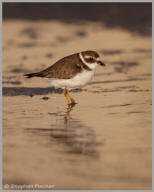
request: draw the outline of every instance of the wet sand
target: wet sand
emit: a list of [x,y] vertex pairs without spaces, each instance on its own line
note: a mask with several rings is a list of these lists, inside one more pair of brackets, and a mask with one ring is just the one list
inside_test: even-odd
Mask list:
[[[11,189],[11,184],[24,185],[31,185],[38,184],[42,185],[42,189],[47,189],[47,184],[56,189],[152,189],[152,40],[150,36],[143,36],[120,29],[109,29],[103,26],[99,23],[90,22],[69,24],[56,21],[40,21],[30,22],[13,20],[3,22],[3,184],[9,184],[9,189]],[[49,66],[57,60],[71,53],[87,50],[95,50],[99,52],[103,61],[108,65],[104,68],[98,67],[94,77],[90,83],[81,90],[76,90],[71,93],[78,103],[72,109],[68,107],[60,89],[51,88],[49,80],[36,78],[30,79],[24,79],[23,74],[30,72],[36,72]],[[31,189],[35,189],[32,185]]]

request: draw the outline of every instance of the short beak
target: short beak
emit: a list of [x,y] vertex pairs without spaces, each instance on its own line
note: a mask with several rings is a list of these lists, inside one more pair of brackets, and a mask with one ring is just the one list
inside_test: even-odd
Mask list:
[[98,60],[98,64],[102,66],[106,66],[103,62],[99,61]]

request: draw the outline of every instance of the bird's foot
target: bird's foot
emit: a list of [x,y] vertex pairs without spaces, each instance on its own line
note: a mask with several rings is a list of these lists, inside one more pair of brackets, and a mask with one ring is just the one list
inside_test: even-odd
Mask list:
[[77,103],[76,104],[75,100],[71,100],[71,103],[68,104],[68,106],[72,107],[76,105]]

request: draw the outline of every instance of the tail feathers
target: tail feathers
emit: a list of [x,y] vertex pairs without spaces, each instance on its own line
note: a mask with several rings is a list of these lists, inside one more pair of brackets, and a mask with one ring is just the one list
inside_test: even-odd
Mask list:
[[28,74],[25,74],[24,77],[29,78],[35,77],[39,77],[40,75],[40,73],[32,73]]

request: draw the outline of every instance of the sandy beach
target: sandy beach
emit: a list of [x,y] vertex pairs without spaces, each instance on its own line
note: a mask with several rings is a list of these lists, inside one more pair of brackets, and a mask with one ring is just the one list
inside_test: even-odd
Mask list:
[[[151,36],[144,36],[119,28],[108,28],[97,22],[87,21],[80,23],[65,23],[57,20],[47,21],[5,20],[3,23],[3,186],[6,190],[6,183],[8,189],[17,189],[11,184],[22,185],[26,185],[24,189],[34,189],[36,184],[42,185],[42,189],[84,189],[131,189],[135,190],[142,189],[151,190],[152,186],[152,40]],[[52,88],[48,79],[35,78],[29,79],[24,78],[24,74],[38,71],[44,69],[63,57],[78,52],[88,50],[97,50],[107,67],[98,66],[93,80],[81,90],[77,90],[70,92],[78,103],[70,112],[67,105],[61,90]]]

